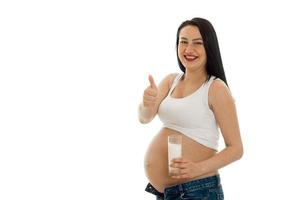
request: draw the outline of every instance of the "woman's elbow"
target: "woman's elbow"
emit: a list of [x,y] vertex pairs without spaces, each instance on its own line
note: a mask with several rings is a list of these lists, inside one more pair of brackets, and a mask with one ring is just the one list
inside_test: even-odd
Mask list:
[[227,148],[230,149],[231,154],[232,158],[233,162],[234,161],[238,160],[242,158],[244,152],[243,147],[242,145],[238,144],[233,144],[231,145],[227,145]]
[[150,122],[147,121],[142,120],[144,119],[139,119],[139,122],[142,124],[146,124]]
[[153,120],[151,119],[145,119],[141,117],[139,117],[139,122],[142,124],[147,124],[151,122]]
[[236,147],[237,151],[236,149],[236,155],[237,159],[235,160],[238,160],[242,158],[244,153],[243,145],[238,145],[237,149]]

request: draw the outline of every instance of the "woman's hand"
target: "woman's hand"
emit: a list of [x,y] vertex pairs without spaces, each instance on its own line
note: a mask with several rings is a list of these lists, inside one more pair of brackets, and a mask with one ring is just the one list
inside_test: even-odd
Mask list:
[[196,163],[186,159],[180,158],[178,159],[173,159],[171,164],[170,166],[174,168],[175,168],[179,169],[175,171],[178,171],[177,175],[173,176],[172,177],[172,178],[177,179],[183,179],[187,178],[189,179],[194,178],[203,174],[202,170],[201,163]]

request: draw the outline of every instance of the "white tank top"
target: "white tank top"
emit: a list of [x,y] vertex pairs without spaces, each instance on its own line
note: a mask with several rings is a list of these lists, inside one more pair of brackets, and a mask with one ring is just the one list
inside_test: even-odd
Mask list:
[[158,110],[158,115],[160,119],[163,123],[163,127],[169,128],[177,131],[205,146],[216,150],[218,149],[219,131],[215,118],[214,114],[209,107],[208,102],[208,91],[211,84],[216,77],[213,76],[199,88],[194,92],[186,97],[180,98],[175,98],[171,96],[172,92],[178,83],[180,79],[183,75],[183,74],[178,74],[175,78],[167,96],[161,103]]

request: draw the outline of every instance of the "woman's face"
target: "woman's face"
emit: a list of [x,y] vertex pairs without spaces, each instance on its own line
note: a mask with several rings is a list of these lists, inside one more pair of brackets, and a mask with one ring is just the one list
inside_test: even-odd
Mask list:
[[206,59],[206,54],[205,49],[203,44],[203,40],[201,34],[196,26],[191,25],[187,25],[180,30],[179,38],[178,51],[178,55],[181,62],[186,69],[192,71],[205,69]]

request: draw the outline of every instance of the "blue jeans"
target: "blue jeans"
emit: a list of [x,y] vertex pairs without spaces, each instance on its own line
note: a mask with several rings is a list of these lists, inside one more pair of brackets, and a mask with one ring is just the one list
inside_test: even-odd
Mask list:
[[221,184],[219,175],[215,175],[215,176],[208,177],[201,179],[195,180],[185,183],[180,184],[166,188],[165,187],[164,193],[161,193],[156,190],[150,183],[148,184],[145,190],[155,195],[156,195],[157,200],[224,200],[224,196]]

